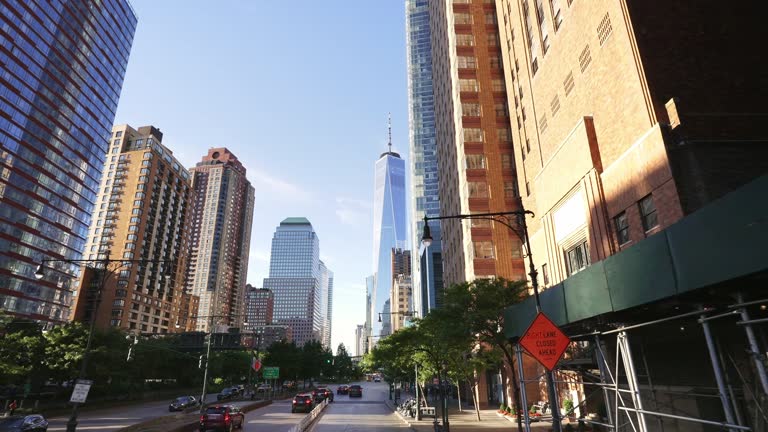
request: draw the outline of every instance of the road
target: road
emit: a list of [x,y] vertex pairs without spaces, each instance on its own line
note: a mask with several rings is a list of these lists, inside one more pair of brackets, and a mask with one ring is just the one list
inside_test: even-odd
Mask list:
[[[329,405],[310,431],[314,432],[383,432],[407,429],[387,407],[384,402],[388,397],[388,386],[384,383],[362,382],[363,390],[363,398],[350,398],[345,395],[335,395],[335,402]],[[78,419],[77,431],[117,431],[125,427],[147,420],[168,415],[168,400],[138,405],[82,412]],[[246,426],[242,429],[246,432],[266,431],[275,432],[287,432],[306,415],[302,413],[291,414],[291,400],[276,401],[271,405],[246,413]],[[49,432],[62,432],[66,430],[67,415],[49,419]],[[215,401],[215,394],[208,396],[207,401]],[[251,402],[235,402],[235,406]],[[335,393],[336,385],[329,386]]]
[[[330,404],[318,421],[309,431],[313,432],[384,432],[408,430],[408,428],[383,402],[389,398],[388,385],[383,383],[362,382],[363,392],[363,398],[350,398],[344,395],[337,395],[334,403]],[[330,387],[335,390],[335,386]]]
[[[171,399],[163,401],[151,402],[140,405],[134,405],[89,411],[79,412],[77,431],[115,431],[128,426],[154,418],[169,415],[168,408]],[[66,431],[66,424],[70,415],[53,417],[49,419],[49,432]],[[208,394],[206,401],[216,401],[216,394]]]

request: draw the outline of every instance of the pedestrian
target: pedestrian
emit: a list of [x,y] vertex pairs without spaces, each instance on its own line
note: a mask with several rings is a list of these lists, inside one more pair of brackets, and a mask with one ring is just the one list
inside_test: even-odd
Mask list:
[[16,400],[12,400],[8,407],[9,409],[10,416],[13,416],[16,409],[17,409],[17,405]]

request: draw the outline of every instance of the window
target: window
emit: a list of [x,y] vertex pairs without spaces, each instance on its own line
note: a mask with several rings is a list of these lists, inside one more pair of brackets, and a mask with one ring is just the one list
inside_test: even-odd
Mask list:
[[629,240],[628,223],[626,212],[622,212],[614,218],[614,222],[618,241],[619,245],[622,245],[630,241]]
[[462,110],[463,116],[477,117],[481,116],[481,107],[479,103],[462,103]]
[[584,72],[586,70],[588,66],[591,62],[591,55],[588,44],[583,50],[579,56],[579,60],[580,68],[581,72]]
[[469,196],[471,198],[488,198],[489,195],[487,183],[484,181],[477,182],[468,182]]
[[543,264],[542,266],[542,270],[543,282],[545,286],[549,284],[548,266],[547,264]]
[[517,195],[516,186],[514,182],[512,181],[505,181],[504,184],[504,194],[505,198],[515,198]]
[[471,34],[458,34],[457,37],[457,46],[474,46],[474,36]]
[[608,13],[606,13],[602,20],[597,28],[597,32],[600,44],[603,45],[612,32],[612,28],[610,18]]
[[531,148],[530,146],[530,142],[528,138],[526,138],[526,150],[529,154]]
[[495,111],[496,117],[509,117],[509,111],[506,103],[495,103]]
[[573,89],[574,87],[574,81],[573,74],[574,73],[570,72],[569,73],[566,77],[563,84],[566,96],[568,96]]
[[498,34],[494,33],[489,33],[487,36],[487,42],[488,46],[494,47],[499,45],[499,38]]
[[460,79],[459,81],[460,87],[460,91],[465,92],[479,92],[479,82],[475,79]]
[[479,128],[463,128],[464,142],[483,142],[483,136],[484,138],[483,130]]
[[495,92],[503,92],[506,90],[505,87],[505,83],[503,79],[499,78],[494,78],[492,81],[492,90]]
[[512,170],[513,165],[511,164],[513,163],[512,158],[513,158],[512,154],[507,153],[503,153],[502,155],[501,153],[501,160],[502,170],[507,171]]
[[459,56],[457,60],[458,60],[458,68],[463,69],[476,69],[477,67],[477,62],[475,57],[473,56]]
[[512,140],[512,136],[511,131],[510,129],[505,127],[506,128],[501,128],[497,129],[497,137],[500,143],[501,142],[511,142]]
[[122,131],[118,131],[115,133],[115,137],[121,137],[122,135]]
[[574,274],[580,271],[590,264],[589,255],[588,243],[584,241],[565,251],[566,264],[569,276]]
[[497,18],[496,13],[492,12],[486,12],[485,17],[485,23],[488,24],[497,24]]
[[480,154],[470,154],[465,156],[465,169],[485,169],[485,159],[484,155]]
[[455,24],[471,24],[473,23],[472,16],[471,14],[467,13],[456,13],[454,14]]
[[473,241],[474,253],[474,258],[479,259],[494,259],[494,247],[492,241]]
[[654,228],[658,226],[657,210],[653,201],[652,195],[648,195],[639,201],[640,212],[644,230],[647,232]]
[[550,4],[553,12],[554,27],[556,32],[558,30],[562,22],[562,17],[560,5],[560,0],[550,0]]
[[487,219],[477,218],[472,218],[474,219],[470,219],[472,228],[490,228],[491,226],[491,220]]

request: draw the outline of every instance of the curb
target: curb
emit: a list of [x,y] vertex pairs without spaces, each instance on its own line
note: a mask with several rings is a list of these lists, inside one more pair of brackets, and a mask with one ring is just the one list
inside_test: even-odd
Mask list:
[[392,410],[395,415],[404,423],[411,429],[409,430],[416,432],[416,430],[413,424],[399,412],[395,409],[394,404],[388,401],[385,401],[385,405]]

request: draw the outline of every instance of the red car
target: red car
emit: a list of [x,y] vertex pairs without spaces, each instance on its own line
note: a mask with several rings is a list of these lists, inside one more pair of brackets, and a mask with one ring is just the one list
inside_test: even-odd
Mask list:
[[200,432],[205,432],[210,429],[227,431],[231,431],[235,429],[242,429],[244,424],[244,415],[237,406],[226,405],[218,405],[206,408],[205,413],[200,418]]

